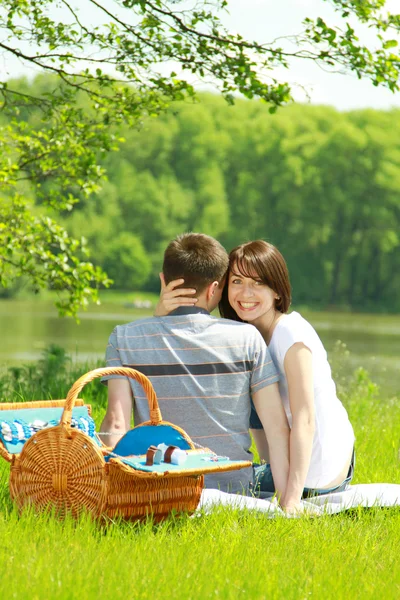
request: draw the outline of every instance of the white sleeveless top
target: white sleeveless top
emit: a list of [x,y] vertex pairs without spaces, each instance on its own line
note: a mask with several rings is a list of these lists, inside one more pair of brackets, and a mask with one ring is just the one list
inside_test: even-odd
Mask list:
[[314,395],[315,411],[315,431],[310,466],[305,483],[305,487],[316,488],[328,485],[331,481],[337,477],[351,454],[354,443],[354,434],[345,409],[336,394],[336,387],[331,374],[331,369],[327,359],[327,354],[321,341],[313,327],[298,313],[294,311],[288,315],[284,315],[275,327],[269,346],[270,353],[280,376],[279,389],[290,427],[293,425],[288,393],[288,385],[284,368],[284,359],[289,348],[297,342],[301,342],[310,349],[313,359]]

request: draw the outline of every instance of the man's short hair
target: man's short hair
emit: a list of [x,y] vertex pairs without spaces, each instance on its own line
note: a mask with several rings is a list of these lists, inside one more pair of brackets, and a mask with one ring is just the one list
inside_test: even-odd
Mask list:
[[207,235],[198,233],[186,233],[179,236],[170,242],[164,253],[163,272],[166,284],[173,280],[182,278],[185,280],[182,287],[196,289],[197,293],[200,293],[210,284],[215,281],[222,282],[227,272],[229,263],[228,255],[224,247],[215,239]]

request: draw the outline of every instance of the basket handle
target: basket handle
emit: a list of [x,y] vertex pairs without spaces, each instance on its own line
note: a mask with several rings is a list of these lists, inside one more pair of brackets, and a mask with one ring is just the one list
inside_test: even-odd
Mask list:
[[72,416],[72,412],[75,402],[84,386],[88,383],[97,378],[109,375],[121,375],[137,381],[141,384],[147,397],[150,413],[150,421],[153,426],[162,423],[162,418],[154,388],[151,382],[145,375],[138,371],[130,368],[122,367],[109,367],[105,368],[98,368],[87,373],[80,377],[73,385],[68,392],[63,413],[61,418],[60,425],[70,427]]

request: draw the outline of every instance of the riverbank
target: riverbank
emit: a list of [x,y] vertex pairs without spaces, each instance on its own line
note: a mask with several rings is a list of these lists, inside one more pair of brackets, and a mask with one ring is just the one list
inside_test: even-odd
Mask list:
[[[0,329],[2,333],[2,344],[0,348],[0,364],[3,371],[7,366],[18,365],[39,359],[44,349],[52,344],[56,344],[66,350],[76,362],[103,360],[109,334],[116,325],[151,315],[158,298],[156,294],[124,294],[108,290],[101,293],[101,305],[93,305],[85,312],[80,313],[80,324],[69,318],[59,318],[54,305],[54,296],[39,297],[26,299],[0,300]],[[313,324],[327,349],[330,359],[335,348],[341,355],[349,374],[361,366],[368,370],[381,389],[382,396],[400,396],[400,379],[398,371],[400,340],[400,317],[391,315],[375,315],[314,311],[294,305],[293,309],[298,310]],[[343,343],[338,345],[338,339]]]

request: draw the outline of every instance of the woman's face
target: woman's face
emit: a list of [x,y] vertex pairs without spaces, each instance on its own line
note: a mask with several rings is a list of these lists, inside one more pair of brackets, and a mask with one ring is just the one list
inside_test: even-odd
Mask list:
[[265,314],[275,310],[275,301],[277,294],[269,287],[260,280],[255,273],[254,278],[242,276],[234,263],[229,275],[228,286],[228,295],[229,303],[241,319],[248,322],[253,322]]

